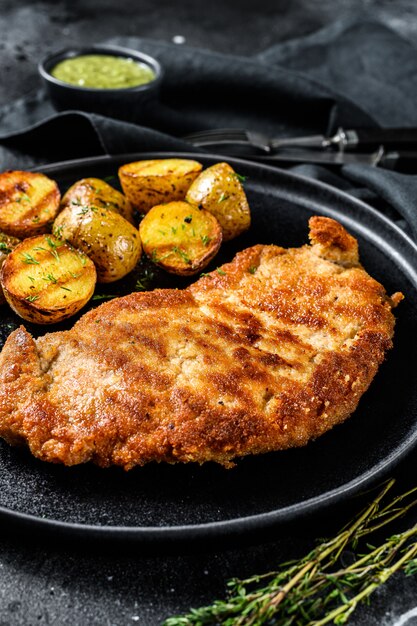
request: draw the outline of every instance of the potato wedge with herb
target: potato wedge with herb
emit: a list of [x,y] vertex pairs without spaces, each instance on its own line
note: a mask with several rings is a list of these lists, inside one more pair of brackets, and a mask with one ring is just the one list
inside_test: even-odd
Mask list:
[[154,206],[166,202],[184,200],[185,196],[190,185],[202,170],[202,165],[195,160],[171,158],[173,159],[144,160],[125,164],[119,168],[119,177],[121,185],[126,196],[135,208],[142,213],[146,213]]
[[97,178],[86,178],[78,181],[71,186],[62,197],[61,208],[71,205],[75,205],[79,207],[87,207],[92,206],[100,208],[105,208],[120,214],[129,222],[133,224],[133,207],[127,198],[119,191],[115,189],[105,181]]
[[[8,255],[20,242],[19,238],[12,237],[0,232],[0,270],[2,266]],[[6,299],[5,299],[1,285],[0,286],[0,305],[6,303]]]
[[43,233],[48,231],[59,210],[60,200],[60,192],[56,182],[41,173],[18,171],[8,171],[0,174],[0,230],[9,235],[23,239]]
[[142,220],[139,228],[144,250],[154,263],[171,273],[181,275],[191,275],[202,270],[216,254],[220,247],[222,239],[221,227],[215,217],[206,211],[197,208],[183,201],[177,201],[153,207]]
[[104,208],[70,205],[63,209],[54,222],[53,229],[54,235],[68,241],[75,247],[81,250],[89,256],[95,264],[97,272],[97,281],[101,283],[109,283],[121,279],[133,269],[141,256],[142,248],[138,230],[119,214]]
[[26,239],[10,252],[4,262],[0,274],[0,281],[6,300],[14,311],[25,320],[40,324],[47,324],[61,321],[77,313],[89,300],[93,294],[96,282],[96,272],[93,262],[85,255],[68,244],[50,235],[42,235]]
[[208,211],[216,217],[222,228],[224,242],[233,239],[249,228],[251,222],[249,205],[241,182],[241,178],[228,163],[221,162],[207,168],[194,180],[187,192],[186,197],[187,201]]

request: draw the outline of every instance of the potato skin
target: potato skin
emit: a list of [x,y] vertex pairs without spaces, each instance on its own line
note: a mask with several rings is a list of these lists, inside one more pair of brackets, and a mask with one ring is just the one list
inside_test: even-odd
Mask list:
[[140,233],[144,250],[154,263],[171,273],[185,276],[194,274],[203,269],[215,255],[219,249],[222,241],[222,233],[220,225],[214,216],[206,211],[197,208],[183,201],[177,201],[153,207],[145,216],[140,224]]
[[97,282],[102,283],[109,283],[121,279],[133,269],[141,256],[142,249],[139,231],[120,215],[105,208],[92,207],[83,207],[71,205],[62,210],[56,219],[53,226],[53,233],[58,237],[70,242],[73,246],[81,250],[90,257],[96,266],[97,274]]
[[207,168],[198,176],[190,186],[186,195],[186,201],[205,209],[214,215],[221,225],[223,232],[223,240],[227,241],[236,237],[249,228],[251,221],[249,205],[242,185],[237,174],[229,164],[221,162]]
[[188,159],[176,159],[160,159],[139,161],[126,164],[119,168],[119,177],[121,185],[126,196],[137,210],[142,213],[148,212],[153,206],[172,201],[184,200],[185,196],[190,185],[202,170],[202,164],[196,161]]
[[42,233],[48,232],[59,210],[61,196],[57,183],[41,173],[29,172],[17,170],[0,173],[0,230],[9,235],[22,239]]
[[[0,232],[0,270],[9,253],[20,243],[19,239],[5,234]],[[3,293],[3,290],[0,283],[0,305],[6,303],[6,299]]]
[[96,271],[93,262],[85,255],[61,240],[56,239],[53,235],[40,235],[23,241],[6,257],[0,272],[0,282],[9,305],[19,316],[28,321],[40,324],[56,323],[68,318],[77,313],[90,299],[94,291],[96,283]]
[[100,208],[105,208],[120,214],[128,221],[133,224],[133,207],[127,198],[119,191],[115,189],[104,180],[90,177],[82,179],[74,183],[66,192],[62,198],[61,203],[61,209],[71,205],[86,207],[92,206]]

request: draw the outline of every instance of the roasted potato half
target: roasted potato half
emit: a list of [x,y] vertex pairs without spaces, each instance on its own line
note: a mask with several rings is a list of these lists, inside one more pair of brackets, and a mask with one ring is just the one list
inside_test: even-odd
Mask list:
[[110,186],[106,181],[96,178],[86,178],[78,181],[69,188],[64,195],[61,202],[61,208],[72,205],[80,207],[87,207],[92,206],[100,208],[105,208],[120,214],[128,221],[133,223],[133,209],[131,204],[127,198],[119,191]]
[[183,201],[177,201],[153,207],[146,215],[140,223],[140,233],[144,250],[154,263],[171,273],[181,275],[191,275],[203,269],[215,255],[220,247],[222,239],[222,233],[220,225],[213,215]]
[[190,185],[202,170],[202,165],[198,162],[193,160],[172,158],[174,159],[146,160],[129,163],[119,167],[119,177],[121,185],[126,196],[137,210],[143,213],[147,212],[154,206],[171,201],[184,200],[185,196]]
[[186,201],[207,210],[217,218],[222,228],[224,241],[235,238],[250,227],[251,220],[249,205],[240,178],[229,164],[221,162],[207,168],[198,176],[190,186],[186,195]]
[[[19,238],[12,237],[0,232],[0,270],[8,255],[20,242]],[[3,291],[0,284],[0,305],[6,303],[6,300],[4,296]]]
[[59,210],[60,200],[60,192],[56,182],[41,173],[18,171],[8,171],[0,174],[0,230],[9,235],[23,239],[48,231]]
[[119,214],[104,208],[70,205],[63,209],[56,219],[53,226],[53,232],[57,237],[68,241],[75,247],[81,250],[89,256],[96,266],[98,283],[109,283],[121,279],[133,269],[141,256],[142,248],[138,230]]
[[86,304],[93,294],[96,282],[96,272],[93,262],[85,255],[68,244],[50,235],[40,235],[23,241],[7,256],[0,272],[0,281],[6,300],[14,311],[25,320],[41,324],[47,324],[61,321],[75,314]]

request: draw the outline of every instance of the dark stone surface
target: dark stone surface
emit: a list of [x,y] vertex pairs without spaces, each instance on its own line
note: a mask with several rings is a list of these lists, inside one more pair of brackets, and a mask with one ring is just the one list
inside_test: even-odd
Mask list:
[[119,3],[112,0],[56,0],[32,2],[20,0],[1,0],[0,25],[1,38],[0,45],[2,88],[0,95],[0,105],[26,93],[40,84],[35,65],[50,52],[76,44],[96,43],[112,37],[132,35],[170,41],[177,36],[185,37],[186,44],[229,53],[247,55],[255,54],[276,43],[307,34],[345,15],[357,15],[366,10],[368,15],[381,20],[409,39],[417,42],[417,10],[414,0],[290,0],[264,0],[260,3],[253,0],[241,0],[237,3],[220,0],[182,0],[178,2],[147,0],[125,0]]
[[[163,617],[206,603],[223,594],[226,579],[270,571],[278,562],[301,554],[312,547],[315,538],[330,533],[347,514],[348,508],[332,511],[298,526],[278,529],[276,540],[263,545],[156,556],[143,554],[142,549],[108,545],[75,545],[65,541],[20,532],[5,523],[1,527],[0,550],[0,625],[69,624],[125,625],[137,623],[146,626],[160,624]],[[1,78],[0,105],[6,104],[38,87],[37,62],[51,51],[70,45],[97,42],[116,36],[133,35],[171,41],[176,36],[183,36],[187,44],[242,55],[254,54],[275,43],[308,33],[346,14],[356,14],[365,9],[391,26],[405,37],[417,43],[417,6],[414,0],[300,0],[227,3],[223,0],[170,2],[150,0],[100,1],[66,0],[30,2],[0,0],[0,72]],[[417,580],[399,575],[375,595],[370,608],[361,608],[349,622],[358,626],[393,626],[399,615],[416,607]],[[411,458],[396,472],[406,477],[412,474],[413,462]]]

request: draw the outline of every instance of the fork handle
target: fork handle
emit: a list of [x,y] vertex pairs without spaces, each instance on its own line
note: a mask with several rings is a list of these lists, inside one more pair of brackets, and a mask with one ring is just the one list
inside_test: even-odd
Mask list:
[[[389,128],[387,129],[360,129],[343,131],[342,129],[338,131],[334,138],[330,138],[329,142],[338,144],[347,148],[361,148],[370,149],[382,146],[387,149],[410,147],[417,147],[417,128]],[[333,140],[339,135],[343,133],[346,139],[339,143]]]
[[320,148],[324,147],[326,141],[326,137],[321,134],[319,135],[315,135],[299,137],[281,138],[273,138],[270,142],[270,146],[272,150],[277,149],[289,147],[303,147]]

